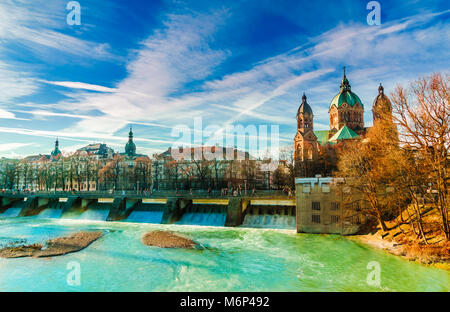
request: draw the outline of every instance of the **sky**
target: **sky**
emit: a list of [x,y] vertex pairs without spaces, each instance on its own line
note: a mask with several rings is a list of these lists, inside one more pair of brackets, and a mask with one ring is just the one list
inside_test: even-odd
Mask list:
[[450,56],[450,2],[446,0],[380,1],[381,25],[368,25],[366,0],[314,1],[216,0],[196,1],[79,0],[81,11],[81,25],[67,24],[67,0],[0,0],[0,157],[21,157],[33,154],[50,154],[57,136],[63,153],[69,153],[90,143],[101,142],[123,153],[130,125],[133,130],[138,153],[152,155],[180,142],[174,127],[187,127],[193,131],[194,122],[201,117],[202,129],[213,129],[216,137],[203,133],[202,142],[206,144],[220,143],[220,131],[230,125],[279,126],[280,146],[292,144],[296,131],[296,113],[304,91],[313,110],[315,130],[329,129],[328,108],[333,97],[338,93],[344,65],[353,91],[361,98],[365,109],[365,124],[370,127],[372,119],[371,108],[380,82],[388,95],[399,84],[406,86],[414,80],[438,71],[448,73]]

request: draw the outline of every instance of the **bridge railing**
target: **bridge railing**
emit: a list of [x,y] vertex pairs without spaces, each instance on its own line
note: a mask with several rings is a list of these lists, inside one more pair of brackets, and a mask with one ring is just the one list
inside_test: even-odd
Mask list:
[[186,196],[189,197],[234,197],[232,196],[241,197],[259,197],[282,196],[289,196],[286,192],[279,190],[258,190],[254,191],[248,190],[242,190],[234,192],[226,192],[218,190],[198,190],[188,191],[184,190],[180,191],[170,190],[142,191],[83,191],[32,191],[10,190],[0,190],[0,196],[24,197],[33,196],[52,196],[57,197],[80,196],[110,197],[125,196],[152,197]]

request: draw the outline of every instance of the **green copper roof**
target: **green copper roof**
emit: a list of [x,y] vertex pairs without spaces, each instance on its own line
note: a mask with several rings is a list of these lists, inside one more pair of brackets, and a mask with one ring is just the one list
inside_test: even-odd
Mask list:
[[336,141],[348,139],[352,139],[359,138],[359,135],[357,134],[351,129],[346,126],[343,126],[341,129],[330,138],[330,141]]
[[360,99],[356,94],[349,90],[345,90],[347,91],[341,91],[335,96],[331,102],[330,107],[334,105],[334,106],[339,107],[345,102],[346,103],[350,106],[354,106],[357,102],[358,103],[363,107],[364,107]]
[[343,78],[341,82],[340,89],[339,93],[335,96],[331,102],[330,107],[330,109],[333,105],[339,108],[343,103],[347,103],[348,105],[353,107],[356,103],[359,103],[363,108],[363,105],[361,101],[357,95],[351,91],[351,86],[346,76],[345,70],[345,66],[344,69],[344,73]]
[[318,130],[314,131],[315,136],[316,135],[318,142],[322,145],[326,144],[328,142],[329,134],[329,130]]
[[53,151],[51,152],[51,156],[54,156],[55,157],[61,154],[62,154],[60,150],[59,149],[59,142],[58,137],[55,142],[55,147]]

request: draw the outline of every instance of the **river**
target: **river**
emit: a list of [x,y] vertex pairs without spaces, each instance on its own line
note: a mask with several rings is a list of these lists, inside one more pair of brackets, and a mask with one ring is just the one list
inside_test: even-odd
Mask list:
[[[64,256],[43,259],[37,258],[0,259],[0,291],[296,291],[450,291],[450,272],[407,261],[340,236],[326,235],[297,234],[292,230],[234,228],[181,225],[156,225],[141,223],[111,222],[61,219],[40,219],[27,217],[0,219],[0,245],[4,246],[12,242],[32,243],[83,230],[104,230],[104,236],[82,251]],[[198,250],[166,249],[144,246],[140,240],[144,233],[156,229],[171,230],[191,238],[204,247]],[[380,264],[380,284],[367,283],[367,276],[374,268],[367,268],[369,262]]]

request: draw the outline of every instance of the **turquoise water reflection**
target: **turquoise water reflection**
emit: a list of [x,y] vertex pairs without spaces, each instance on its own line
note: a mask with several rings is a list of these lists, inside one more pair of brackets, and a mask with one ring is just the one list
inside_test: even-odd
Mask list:
[[[18,259],[0,259],[0,291],[381,291],[449,291],[450,274],[446,271],[428,267],[407,261],[367,247],[338,236],[296,234],[292,231],[234,228],[144,224],[58,219],[12,218],[0,220],[0,246],[12,241],[34,243],[81,230],[104,230],[105,235],[83,251],[65,256],[43,259],[22,258]],[[140,238],[145,232],[157,229],[170,229],[193,239],[206,247],[201,250],[161,249],[142,245]],[[381,288],[367,285],[366,278],[369,271],[366,267],[369,261],[379,261],[381,268]],[[71,261],[78,261],[81,267],[81,286],[69,286],[66,281],[69,271],[66,265]]]

